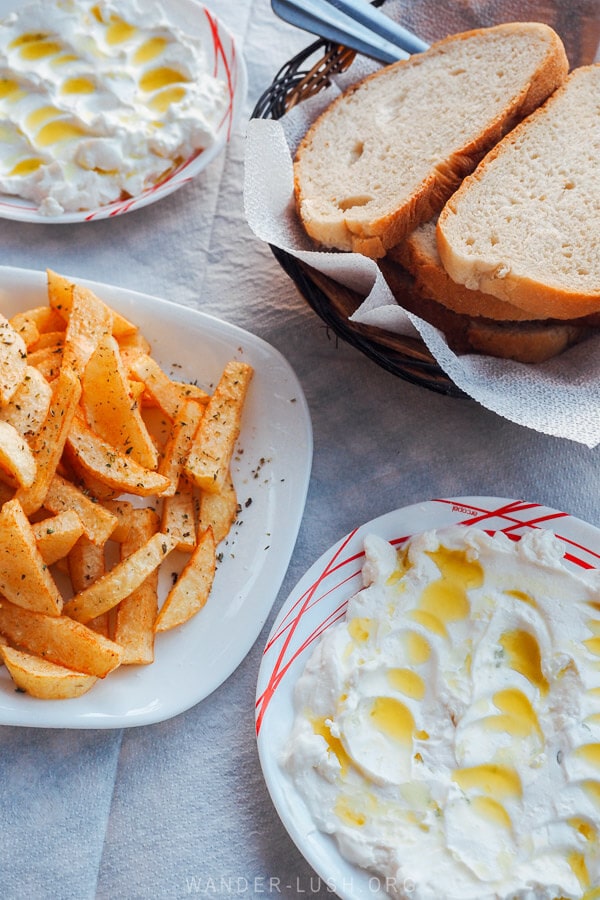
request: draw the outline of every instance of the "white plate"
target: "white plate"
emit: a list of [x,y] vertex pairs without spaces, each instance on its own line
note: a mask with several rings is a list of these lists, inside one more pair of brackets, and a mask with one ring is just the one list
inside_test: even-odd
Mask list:
[[[90,221],[114,217],[144,207],[176,191],[205,169],[224,148],[240,117],[247,95],[247,74],[242,54],[234,37],[210,9],[195,0],[167,0],[170,20],[188,34],[201,38],[207,50],[208,64],[213,74],[227,85],[229,100],[227,115],[218,130],[215,142],[207,149],[194,155],[184,162],[161,183],[150,187],[137,197],[121,200],[90,210],[63,213],[57,216],[48,216],[40,213],[36,204],[18,197],[0,193],[0,218],[46,224],[60,224]],[[23,5],[24,0],[0,0],[0,20]]]
[[366,535],[373,533],[395,544],[401,544],[411,535],[428,529],[460,524],[477,526],[488,531],[502,531],[515,538],[530,528],[550,529],[567,543],[566,563],[572,567],[597,568],[600,564],[600,530],[567,514],[529,502],[499,498],[464,497],[433,500],[394,511],[357,528],[322,555],[299,582],[281,609],[268,640],[259,672],[256,707],[256,728],[259,755],[265,779],[274,804],[289,834],[322,881],[323,889],[337,894],[346,900],[371,900],[375,897],[387,897],[384,881],[346,861],[339,852],[332,838],[318,831],[303,800],[279,765],[282,750],[290,733],[294,716],[293,692],[295,684],[320,635],[330,626],[344,617],[348,599],[362,587],[361,572],[364,557],[363,542]]
[[[243,416],[239,447],[232,461],[232,473],[242,511],[226,542],[218,546],[223,555],[208,604],[192,621],[156,637],[155,662],[149,666],[119,668],[80,699],[44,702],[16,692],[5,669],[0,669],[0,724],[49,727],[108,728],[147,724],[169,718],[199,702],[217,687],[236,669],[255,641],[267,617],[289,564],[304,508],[312,460],[312,429],[306,401],[294,372],[279,352],[261,339],[241,329],[195,311],[147,295],[77,279],[137,325],[152,344],[152,354],[167,372],[180,381],[196,381],[205,389],[212,389],[225,363],[233,357],[250,363],[255,369]],[[7,317],[20,310],[47,302],[45,273],[0,267],[0,308]],[[164,571],[159,593],[164,597],[170,581],[170,573]]]

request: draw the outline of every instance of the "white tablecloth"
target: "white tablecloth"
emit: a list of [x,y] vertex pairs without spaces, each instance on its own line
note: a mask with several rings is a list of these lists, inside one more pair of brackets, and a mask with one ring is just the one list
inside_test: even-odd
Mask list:
[[[329,333],[246,224],[242,205],[244,120],[225,154],[192,184],[151,207],[113,220],[69,226],[29,225],[0,220],[0,264],[40,270],[48,266],[62,273],[139,290],[214,314],[261,336],[285,355],[297,373],[308,400],[314,426],[314,464],[305,513],[290,567],[260,638],[234,674],[207,699],[174,719],[150,726],[116,731],[54,730],[0,726],[0,822],[0,893],[5,900],[55,898],[79,900],[129,898],[332,896],[298,852],[280,822],[264,784],[255,745],[254,694],[262,648],[275,615],[292,587],[312,561],[354,526],[400,506],[437,496],[490,495],[529,499],[564,510],[600,526],[600,451],[535,433],[504,420],[469,400],[451,399],[412,385],[386,372]],[[273,16],[268,0],[211,0],[212,7],[240,39],[249,73],[248,115],[281,64],[311,40]]]

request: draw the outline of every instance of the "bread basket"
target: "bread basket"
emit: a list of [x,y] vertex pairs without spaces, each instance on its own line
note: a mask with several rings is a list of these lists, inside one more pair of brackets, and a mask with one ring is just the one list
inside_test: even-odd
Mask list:
[[[349,317],[365,298],[313,269],[279,248],[271,246],[273,255],[310,306],[336,336],[353,346],[386,370],[410,382],[449,396],[465,396],[440,367],[421,338],[400,335],[350,321]],[[475,0],[469,6],[469,15],[477,15],[474,20],[460,20],[460,10],[466,4],[459,2],[453,10],[453,20],[445,24],[447,32],[495,24],[502,20],[537,19],[554,26],[565,42],[571,65],[587,64],[592,61],[600,40],[600,11],[595,0],[576,0],[570,3],[527,0],[512,11],[509,1]],[[278,119],[293,107],[327,87],[332,76],[347,69],[354,60],[355,52],[345,47],[323,40],[316,40],[284,64],[255,106],[252,117]],[[441,36],[435,29],[445,28],[438,15],[438,8],[432,14],[432,0],[428,0],[430,14],[428,18],[426,0],[417,0],[414,4],[399,3],[400,13],[405,6],[416,19],[406,23],[425,39],[432,41]],[[382,5],[381,0],[375,0],[375,5]]]

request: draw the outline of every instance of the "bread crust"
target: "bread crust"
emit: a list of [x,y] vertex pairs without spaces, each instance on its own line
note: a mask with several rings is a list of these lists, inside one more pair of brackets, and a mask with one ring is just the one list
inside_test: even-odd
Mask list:
[[[494,145],[524,117],[530,114],[567,77],[568,63],[561,40],[552,29],[539,23],[510,23],[489,28],[477,29],[445,38],[423,53],[385,67],[354,85],[331,104],[312,125],[299,145],[294,162],[294,195],[298,214],[308,234],[323,247],[354,251],[375,258],[381,258],[388,249],[399,243],[418,225],[438,213],[463,180]],[[394,197],[385,210],[366,217],[355,212],[361,205],[360,191],[355,198],[357,204],[339,208],[336,197],[313,194],[309,170],[317,151],[317,141],[336,116],[365,98],[364,105],[369,109],[369,91],[374,84],[385,85],[389,79],[398,79],[400,86],[405,72],[421,66],[427,79],[430,61],[437,61],[454,47],[468,41],[481,40],[481,50],[490,34],[505,36],[508,42],[512,35],[522,35],[524,28],[546,42],[545,52],[537,67],[496,115],[482,118],[481,126],[471,138],[458,134],[444,159],[432,163],[426,175],[400,198]],[[332,154],[330,164],[334,164],[336,147],[326,152]],[[456,110],[457,123],[461,122],[461,110]],[[368,130],[369,116],[367,112],[364,127]],[[381,165],[386,163],[384,152]]]
[[422,291],[405,269],[388,257],[377,262],[387,283],[401,306],[426,321],[443,332],[449,346],[457,354],[475,353],[530,364],[540,364],[560,354],[592,333],[592,329],[583,321],[573,321],[565,322],[552,320],[532,321],[499,321],[480,315],[469,315],[456,312]]
[[[562,284],[543,266],[538,267],[537,260],[545,257],[532,251],[529,261],[513,261],[508,248],[502,261],[495,253],[470,252],[466,249],[465,232],[459,235],[461,207],[472,201],[474,189],[483,191],[489,174],[519,152],[536,127],[543,128],[551,121],[556,109],[567,103],[572,85],[591,71],[600,91],[600,64],[575,69],[564,84],[542,105],[493,148],[450,198],[440,214],[437,226],[437,246],[443,267],[453,281],[491,295],[524,311],[529,317],[569,320],[600,312],[600,276],[594,287],[579,288],[573,267],[572,286]],[[542,229],[544,225],[542,206],[531,210],[530,230]],[[559,144],[557,157],[547,160],[547,172],[559,171],[564,159],[564,149]],[[556,255],[560,253],[561,242],[566,241],[570,223],[565,220],[563,234],[554,222]],[[585,229],[578,230],[592,241],[600,225],[598,220],[586,222]],[[597,177],[589,180],[596,184],[600,178],[600,165],[597,165]],[[490,202],[498,198],[490,188]],[[583,152],[588,153],[592,142],[591,138]],[[539,192],[543,192],[544,185],[540,183]],[[576,139],[572,145],[577,148]]]

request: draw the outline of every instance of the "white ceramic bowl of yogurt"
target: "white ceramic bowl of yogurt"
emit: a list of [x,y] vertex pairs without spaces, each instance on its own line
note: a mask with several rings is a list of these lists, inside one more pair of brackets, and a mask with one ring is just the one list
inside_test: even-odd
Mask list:
[[247,91],[247,71],[236,39],[210,9],[195,0],[96,0],[50,0],[33,0],[24,5],[12,0],[0,0],[0,217],[39,223],[73,223],[113,217],[145,206],[176,191],[205,169],[225,147],[240,117]]

